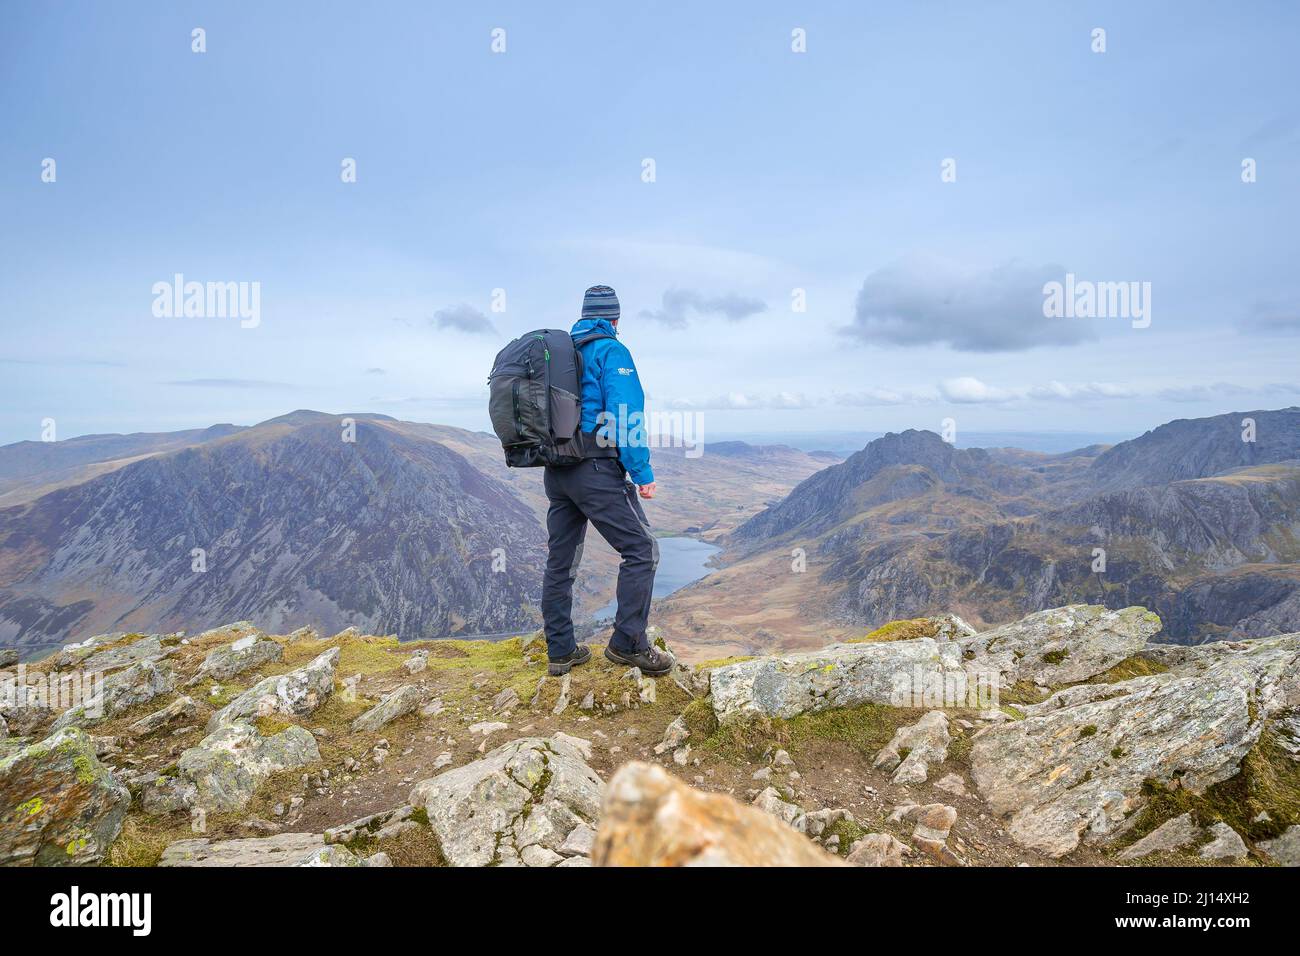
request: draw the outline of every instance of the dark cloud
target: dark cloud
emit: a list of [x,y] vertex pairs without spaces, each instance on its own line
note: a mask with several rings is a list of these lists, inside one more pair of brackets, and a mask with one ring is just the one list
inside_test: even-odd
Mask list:
[[1300,334],[1300,303],[1257,302],[1240,323],[1241,329],[1247,332],[1258,332],[1280,334]]
[[1051,318],[1044,316],[1044,284],[1062,279],[1066,270],[1054,265],[1031,266],[1015,262],[984,271],[964,271],[942,262],[906,262],[880,269],[868,276],[858,294],[852,323],[840,331],[862,343],[908,346],[945,345],[962,352],[1011,352],[1047,345],[1071,345],[1097,337],[1089,321],[1073,318]]
[[686,327],[691,316],[712,316],[719,315],[730,321],[738,321],[765,311],[768,306],[762,300],[731,294],[711,297],[694,290],[672,289],[663,293],[661,309],[644,309],[639,313],[640,317],[656,320],[674,328]]
[[495,335],[497,331],[484,313],[467,304],[459,304],[435,311],[432,322],[438,329],[453,329],[469,333]]

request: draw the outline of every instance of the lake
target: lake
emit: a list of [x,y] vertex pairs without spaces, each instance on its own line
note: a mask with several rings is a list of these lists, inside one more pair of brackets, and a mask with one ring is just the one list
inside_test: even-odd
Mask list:
[[[661,598],[707,575],[711,569],[705,566],[709,559],[722,549],[692,537],[674,536],[658,539],[659,549],[659,560],[653,590],[653,598]],[[592,619],[612,619],[616,612],[617,604],[616,599],[595,612]]]

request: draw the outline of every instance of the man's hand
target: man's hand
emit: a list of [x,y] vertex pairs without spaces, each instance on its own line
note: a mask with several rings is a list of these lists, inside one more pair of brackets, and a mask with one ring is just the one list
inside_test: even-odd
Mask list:
[[654,497],[656,487],[655,482],[651,482],[648,484],[638,486],[638,492],[641,497],[645,499],[650,499]]

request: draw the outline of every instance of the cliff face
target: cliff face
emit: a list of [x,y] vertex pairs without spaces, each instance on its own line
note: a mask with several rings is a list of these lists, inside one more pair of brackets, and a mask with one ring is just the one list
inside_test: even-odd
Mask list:
[[[72,630],[119,630],[206,626],[251,615],[272,628],[295,619],[335,630],[347,621],[377,632],[424,634],[519,629],[532,625],[545,539],[532,512],[503,486],[441,444],[405,434],[380,418],[357,418],[355,442],[345,442],[337,416],[303,415],[266,423],[224,439],[131,464],[105,476],[0,512],[0,571],[7,586],[0,594],[0,639],[9,644],[59,641]],[[195,570],[193,549],[203,549],[206,570]]]

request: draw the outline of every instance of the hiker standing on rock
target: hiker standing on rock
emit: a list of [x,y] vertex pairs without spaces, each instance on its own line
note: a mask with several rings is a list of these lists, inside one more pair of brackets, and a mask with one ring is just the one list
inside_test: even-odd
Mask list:
[[586,290],[581,315],[570,331],[582,358],[580,430],[599,433],[606,445],[617,443],[617,458],[591,458],[573,466],[546,467],[544,485],[550,503],[547,520],[549,550],[543,586],[542,607],[551,674],[561,674],[590,658],[590,650],[575,643],[571,611],[573,586],[589,521],[622,558],[617,580],[617,609],[613,631],[604,653],[611,662],[640,668],[644,675],[659,676],[671,669],[671,659],[648,644],[647,626],[659,550],[637,496],[650,500],[655,494],[655,483],[644,426],[644,394],[630,351],[616,338],[621,311],[614,289],[599,284]]
[[644,420],[644,395],[630,351],[616,338],[621,309],[614,289],[598,284],[586,290],[580,319],[568,333],[546,328],[519,337],[497,355],[490,378],[490,416],[510,467],[545,467],[544,485],[548,499],[548,557],[543,581],[542,610],[551,676],[560,676],[591,659],[590,649],[576,643],[572,618],[572,591],[589,521],[622,558],[617,581],[617,613],[604,656],[616,664],[639,668],[645,676],[661,676],[671,670],[672,658],[649,645],[647,626],[659,550],[638,498],[652,499],[655,487]]

